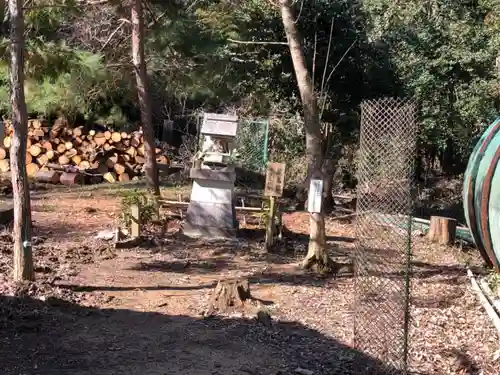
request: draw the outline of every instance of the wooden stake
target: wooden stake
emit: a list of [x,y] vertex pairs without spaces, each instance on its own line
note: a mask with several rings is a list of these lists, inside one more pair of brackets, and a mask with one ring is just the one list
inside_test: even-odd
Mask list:
[[273,195],[268,198],[270,199],[269,203],[269,215],[267,224],[266,233],[265,245],[266,251],[269,251],[272,247],[274,243],[274,234],[276,207],[276,199]]
[[140,209],[139,205],[132,205],[131,208],[131,236],[134,237],[139,237],[140,235]]
[[432,216],[430,222],[430,226],[428,234],[428,239],[432,242],[436,242],[440,244],[447,245],[454,243],[456,236],[456,232],[457,222],[455,219],[444,217]]
[[[246,216],[247,215],[243,214],[243,226],[246,227]],[[244,207],[245,207],[244,198],[241,198],[241,206]]]

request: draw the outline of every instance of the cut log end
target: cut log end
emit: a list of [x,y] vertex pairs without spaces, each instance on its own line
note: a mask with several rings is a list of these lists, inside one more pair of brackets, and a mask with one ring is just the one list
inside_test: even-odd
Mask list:
[[34,163],[31,163],[26,165],[26,172],[28,177],[35,177],[35,176],[39,169],[39,167],[38,165]]
[[0,172],[5,173],[9,171],[10,171],[10,165],[9,160],[5,159],[1,159],[3,160],[0,160]]

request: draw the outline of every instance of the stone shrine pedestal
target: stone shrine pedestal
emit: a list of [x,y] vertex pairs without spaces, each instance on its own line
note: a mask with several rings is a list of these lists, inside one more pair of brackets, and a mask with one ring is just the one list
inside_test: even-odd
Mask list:
[[205,167],[200,169],[194,168],[190,169],[190,176],[193,180],[193,184],[190,201],[183,227],[183,231],[185,235],[190,237],[225,238],[237,236],[238,223],[234,206],[233,196],[234,184],[236,177],[234,166],[229,166],[219,169],[212,169]]

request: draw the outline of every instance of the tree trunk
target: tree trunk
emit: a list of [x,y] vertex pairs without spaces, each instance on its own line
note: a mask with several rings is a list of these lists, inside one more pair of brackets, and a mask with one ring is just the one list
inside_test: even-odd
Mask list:
[[22,0],[9,0],[8,4],[10,16],[10,35],[11,39],[10,52],[10,69],[11,91],[12,119],[13,134],[10,148],[11,170],[13,193],[14,215],[13,235],[14,243],[14,280],[18,281],[27,280],[34,280],[34,274],[31,244],[31,220],[30,197],[26,171],[27,123],[27,111],[24,90],[24,33],[23,4]]
[[144,46],[144,24],[142,6],[141,0],[133,0],[131,11],[132,33],[132,52],[138,97],[141,115],[141,119],[144,135],[146,180],[149,187],[153,190],[156,195],[159,195],[159,184],[155,153],[152,119],[152,111],[148,88],[148,80],[145,57]]
[[[321,131],[317,101],[313,86],[307,67],[303,53],[302,40],[296,26],[295,19],[292,9],[292,0],[281,0],[281,12],[282,20],[288,43],[302,103],[306,138],[306,153],[308,165],[308,182],[312,177],[319,179],[323,178],[322,170],[323,158],[323,135]],[[324,212],[319,213],[312,213],[310,220],[310,241],[307,255],[303,262],[303,268],[310,268],[314,266],[321,270],[326,270],[330,268],[332,262],[329,257],[326,248],[325,227]]]
[[334,208],[335,204],[332,194],[333,186],[333,181],[335,173],[336,165],[337,165],[336,160],[331,158],[327,157],[324,160],[322,169],[323,169],[324,184],[323,185],[324,189],[323,190],[323,205],[325,213],[331,213]]
[[342,151],[342,147],[340,135],[338,131],[336,131],[332,125],[328,125],[325,130],[326,134],[324,145],[324,149],[323,173],[324,180],[323,203],[325,213],[329,213],[335,208],[334,200],[332,194],[334,177]]

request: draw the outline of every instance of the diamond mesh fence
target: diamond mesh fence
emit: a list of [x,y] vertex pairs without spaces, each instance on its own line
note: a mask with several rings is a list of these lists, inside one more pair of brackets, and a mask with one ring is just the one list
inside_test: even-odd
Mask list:
[[253,172],[263,172],[266,167],[268,159],[268,120],[249,120],[241,119],[239,126],[236,142],[237,154],[238,152],[237,162],[240,167]]
[[[254,120],[244,119],[240,118],[238,128],[235,147],[237,151],[236,160],[236,164],[241,168],[253,172],[262,173],[266,168],[268,160],[268,119]],[[196,140],[196,151],[201,148],[203,141],[203,136],[198,132]],[[201,118],[200,118],[200,125],[202,120]]]
[[[394,98],[386,98],[364,102],[361,107],[361,132],[358,168],[356,236],[357,240],[354,261],[355,265],[354,346],[364,353],[388,365],[384,374],[407,372],[410,285],[411,237],[411,211],[412,207],[411,188],[414,170],[413,162],[417,136],[416,107],[412,101]],[[357,364],[359,373],[380,373],[361,364]]]

